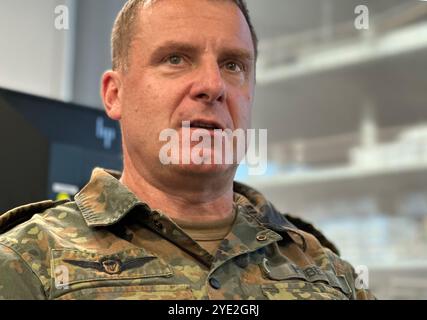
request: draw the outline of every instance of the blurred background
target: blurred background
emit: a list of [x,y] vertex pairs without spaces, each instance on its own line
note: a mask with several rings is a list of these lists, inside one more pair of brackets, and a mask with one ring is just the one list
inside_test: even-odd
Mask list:
[[[370,287],[380,299],[427,299],[427,2],[413,0],[247,0],[260,40],[260,55],[258,63],[256,99],[253,114],[254,128],[268,129],[268,170],[264,176],[249,176],[244,167],[239,169],[237,179],[258,188],[281,210],[311,221],[338,245],[343,257],[354,265],[368,267]],[[2,0],[0,5],[0,131],[2,182],[0,186],[0,212],[34,200],[72,196],[87,181],[94,165],[121,169],[120,134],[118,125],[104,116],[99,95],[99,80],[102,72],[110,67],[110,33],[114,19],[125,0]],[[64,5],[69,13],[66,29],[54,27]]]

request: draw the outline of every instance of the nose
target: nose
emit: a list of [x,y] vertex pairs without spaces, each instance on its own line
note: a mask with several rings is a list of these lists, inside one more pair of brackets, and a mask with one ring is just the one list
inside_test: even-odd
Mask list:
[[213,104],[217,102],[223,102],[226,98],[226,87],[221,72],[220,66],[216,62],[206,62],[198,68],[198,73],[194,81],[190,94],[193,99],[208,104]]

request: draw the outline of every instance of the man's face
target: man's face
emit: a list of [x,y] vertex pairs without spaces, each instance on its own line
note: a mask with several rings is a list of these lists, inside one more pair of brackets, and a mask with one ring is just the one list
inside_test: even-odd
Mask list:
[[[206,120],[214,123],[224,129],[248,129],[251,121],[250,117],[253,100],[255,77],[254,49],[250,31],[246,21],[239,8],[232,1],[188,0],[161,0],[148,5],[140,12],[135,34],[129,53],[128,70],[122,74],[121,109],[121,122],[125,146],[132,160],[142,161],[150,170],[160,169],[159,152],[165,142],[159,141],[160,132],[168,128],[173,129],[182,134],[182,121],[190,121],[192,125],[197,120]],[[231,170],[234,174],[236,165],[197,165],[192,164],[175,166],[174,170],[201,173],[218,173]]]

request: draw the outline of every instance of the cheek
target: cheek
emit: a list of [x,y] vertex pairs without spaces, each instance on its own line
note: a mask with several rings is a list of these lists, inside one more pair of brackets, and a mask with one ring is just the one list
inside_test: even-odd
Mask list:
[[250,126],[252,118],[252,110],[254,99],[253,89],[252,89],[244,96],[243,96],[242,100],[243,111],[242,111],[245,123],[248,127]]
[[143,79],[139,79],[129,83],[126,89],[126,96],[124,110],[125,115],[128,119],[128,121],[133,122],[137,121],[141,123],[149,123],[153,121],[152,118],[158,116],[158,111],[160,108],[159,104],[161,103],[161,93],[154,85]]
[[244,109],[241,113],[242,128],[243,126],[245,129],[249,129],[251,125],[251,107],[252,106],[248,105],[243,108]]
[[240,95],[238,98],[234,99],[232,103],[230,103],[230,112],[234,125],[235,123],[235,128],[241,128],[245,129],[249,128],[251,123],[252,101],[252,97],[249,95]]

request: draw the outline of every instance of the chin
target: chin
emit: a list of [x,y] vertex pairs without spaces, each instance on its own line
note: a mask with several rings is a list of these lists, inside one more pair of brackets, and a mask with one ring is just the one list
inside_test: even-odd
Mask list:
[[236,171],[237,167],[236,165],[224,164],[181,164],[176,166],[178,170],[182,173],[191,175],[208,176],[215,176],[233,173]]
[[[229,158],[227,162],[225,158],[221,153],[221,158],[215,160],[214,151],[209,149],[204,149],[204,156],[199,155],[199,157],[195,158],[193,153],[191,153],[191,156],[184,158],[182,154],[180,157],[173,158],[171,162],[168,166],[172,166],[171,171],[181,175],[188,176],[208,176],[217,177],[221,175],[226,175],[235,174],[238,164],[236,166],[236,159],[230,159]],[[192,149],[193,152],[196,149]]]

